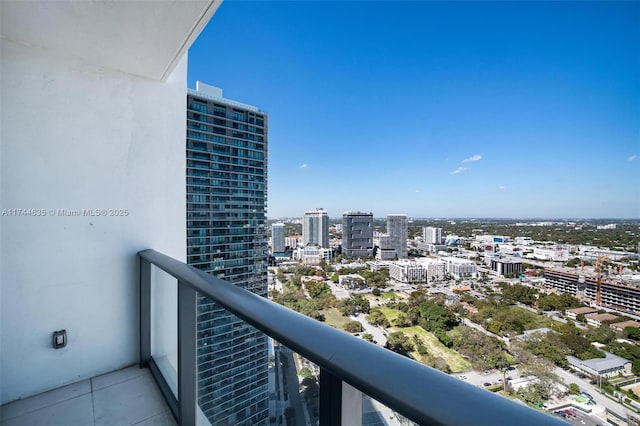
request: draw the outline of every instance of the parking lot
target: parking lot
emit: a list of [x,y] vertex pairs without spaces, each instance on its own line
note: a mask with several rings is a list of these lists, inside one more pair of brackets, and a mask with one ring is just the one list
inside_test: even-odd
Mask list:
[[572,408],[566,408],[568,409],[556,410],[554,414],[570,424],[584,426],[590,426],[603,425],[607,423],[592,415],[586,414],[576,409]]

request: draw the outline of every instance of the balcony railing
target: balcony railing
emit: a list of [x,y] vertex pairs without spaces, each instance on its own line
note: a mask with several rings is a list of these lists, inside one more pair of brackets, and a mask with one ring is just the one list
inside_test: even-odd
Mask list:
[[[353,411],[362,408],[344,402],[352,400],[354,391],[364,393],[414,422],[423,425],[482,425],[493,426],[498,424],[541,425],[564,425],[559,419],[474,386],[412,360],[328,326],[153,250],[140,251],[140,297],[141,303],[140,364],[149,366],[180,426],[195,425],[197,420],[196,325],[196,293],[206,295],[230,312],[320,367],[319,420],[322,426],[353,426]],[[174,379],[165,377],[152,354],[152,271],[152,264],[177,280],[177,383],[171,383]]]

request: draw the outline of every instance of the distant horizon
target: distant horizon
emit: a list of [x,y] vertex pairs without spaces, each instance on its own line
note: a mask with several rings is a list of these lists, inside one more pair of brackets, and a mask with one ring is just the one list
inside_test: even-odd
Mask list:
[[195,87],[196,80],[222,88],[227,99],[254,105],[268,114],[268,178],[269,214],[273,217],[295,217],[309,206],[323,206],[328,212],[343,213],[345,204],[374,212],[403,211],[414,217],[575,218],[640,218],[640,2],[229,2],[224,2],[189,50],[187,87]]
[[[614,218],[610,217],[594,218],[560,217],[444,217],[440,216],[436,217],[424,217],[407,215],[407,220],[435,220],[439,221],[460,220],[465,220],[470,221],[475,220],[479,221],[484,220],[510,220],[533,221],[619,221],[640,222],[640,218]],[[268,216],[267,221],[275,220],[298,219],[302,220],[304,216]],[[377,216],[373,215],[373,220],[385,220],[387,216]],[[329,215],[329,219],[341,219],[343,216],[333,216]]]

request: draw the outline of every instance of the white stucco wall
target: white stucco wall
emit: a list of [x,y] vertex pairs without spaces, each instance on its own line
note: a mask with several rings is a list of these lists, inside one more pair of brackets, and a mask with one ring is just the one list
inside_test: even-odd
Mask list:
[[[1,306],[0,345],[0,402],[4,403],[89,377],[137,362],[139,313],[137,251],[150,247],[181,260],[186,259],[185,222],[185,147],[186,61],[185,57],[166,82],[147,80],[35,48],[19,45],[3,39],[1,49],[0,209],[45,209],[45,217],[13,216],[5,210],[0,223],[0,300]],[[127,209],[127,217],[59,217],[57,209]],[[69,338],[67,347],[58,351],[51,347],[52,331],[66,328]]]

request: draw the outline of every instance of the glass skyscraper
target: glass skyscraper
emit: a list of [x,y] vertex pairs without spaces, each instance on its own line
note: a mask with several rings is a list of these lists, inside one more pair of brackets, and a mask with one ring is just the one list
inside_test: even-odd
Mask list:
[[404,214],[389,214],[387,217],[387,233],[389,237],[389,241],[391,248],[395,249],[396,253],[398,259],[404,259],[408,257],[407,241],[408,233],[408,229],[407,216]]
[[[267,293],[267,262],[268,250],[266,230],[267,173],[267,115],[255,107],[223,98],[222,90],[199,82],[195,90],[189,89],[187,96],[187,137],[186,142],[187,170],[187,256],[189,264],[264,297]],[[223,309],[208,298],[199,295],[197,305],[198,404],[212,425],[260,425],[268,423],[268,353],[266,336]]]
[[329,248],[329,217],[327,212],[322,209],[317,209],[305,212],[303,222],[303,245],[316,245],[325,248]]

